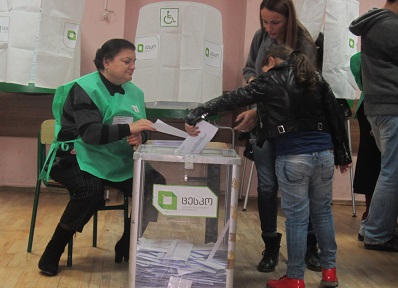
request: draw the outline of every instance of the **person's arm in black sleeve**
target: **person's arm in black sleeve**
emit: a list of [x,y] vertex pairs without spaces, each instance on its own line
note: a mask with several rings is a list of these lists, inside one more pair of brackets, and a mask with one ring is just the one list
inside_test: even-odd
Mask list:
[[324,106],[327,116],[328,121],[330,126],[331,134],[334,147],[335,165],[347,165],[352,163],[352,160],[349,148],[349,145],[347,133],[345,126],[345,121],[344,116],[338,103],[334,95],[330,86],[327,82],[323,80],[323,100]]
[[71,91],[72,103],[73,114],[79,134],[84,142],[88,144],[101,145],[117,141],[122,139],[130,135],[130,131],[129,124],[106,125],[102,123],[103,117],[100,110],[85,91],[76,83]]
[[267,93],[267,86],[266,82],[263,77],[262,80],[256,79],[251,82],[247,85],[236,90],[223,95],[208,101],[194,109],[185,117],[185,122],[189,125],[194,125],[202,120],[206,117],[214,115],[220,112],[230,111],[238,107],[243,107],[252,104],[256,103],[264,99],[264,98]]

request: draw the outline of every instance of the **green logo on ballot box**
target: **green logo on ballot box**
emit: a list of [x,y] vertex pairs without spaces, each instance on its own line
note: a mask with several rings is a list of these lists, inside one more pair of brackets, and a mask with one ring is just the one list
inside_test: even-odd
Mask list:
[[158,194],[158,206],[166,210],[177,210],[177,197],[173,192],[169,191],[159,191]]

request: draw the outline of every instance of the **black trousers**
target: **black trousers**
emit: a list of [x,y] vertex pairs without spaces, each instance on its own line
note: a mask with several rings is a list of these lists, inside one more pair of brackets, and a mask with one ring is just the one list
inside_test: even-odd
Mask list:
[[104,194],[104,189],[105,185],[115,188],[121,191],[126,195],[131,196],[132,190],[132,178],[121,182],[113,182],[102,179],[84,171],[82,171],[76,161],[71,158],[66,161],[62,161],[53,166],[50,174],[51,178],[65,186],[70,194],[70,199],[61,217],[60,222],[71,230],[75,231],[82,232],[84,226],[99,209],[105,205]]

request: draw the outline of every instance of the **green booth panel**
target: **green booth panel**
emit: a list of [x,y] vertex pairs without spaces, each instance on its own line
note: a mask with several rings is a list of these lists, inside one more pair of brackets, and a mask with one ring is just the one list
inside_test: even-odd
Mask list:
[[29,85],[23,85],[11,83],[0,82],[0,92],[4,92],[20,94],[53,94],[55,93],[55,89],[37,87],[32,83],[27,84]]

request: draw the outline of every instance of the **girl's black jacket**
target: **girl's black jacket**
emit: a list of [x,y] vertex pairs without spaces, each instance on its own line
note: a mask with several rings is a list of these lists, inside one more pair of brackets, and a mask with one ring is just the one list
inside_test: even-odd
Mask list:
[[346,165],[352,162],[348,144],[348,139],[345,127],[345,119],[330,86],[320,74],[318,74],[320,81],[316,88],[311,90],[298,84],[295,76],[293,64],[290,59],[262,74],[245,86],[208,101],[191,111],[185,119],[186,124],[194,125],[205,117],[224,111],[229,111],[239,107],[243,107],[252,104],[257,103],[258,124],[256,133],[257,145],[262,146],[264,140],[276,137],[283,133],[298,131],[317,131],[326,132],[331,134],[334,147],[335,165]]

